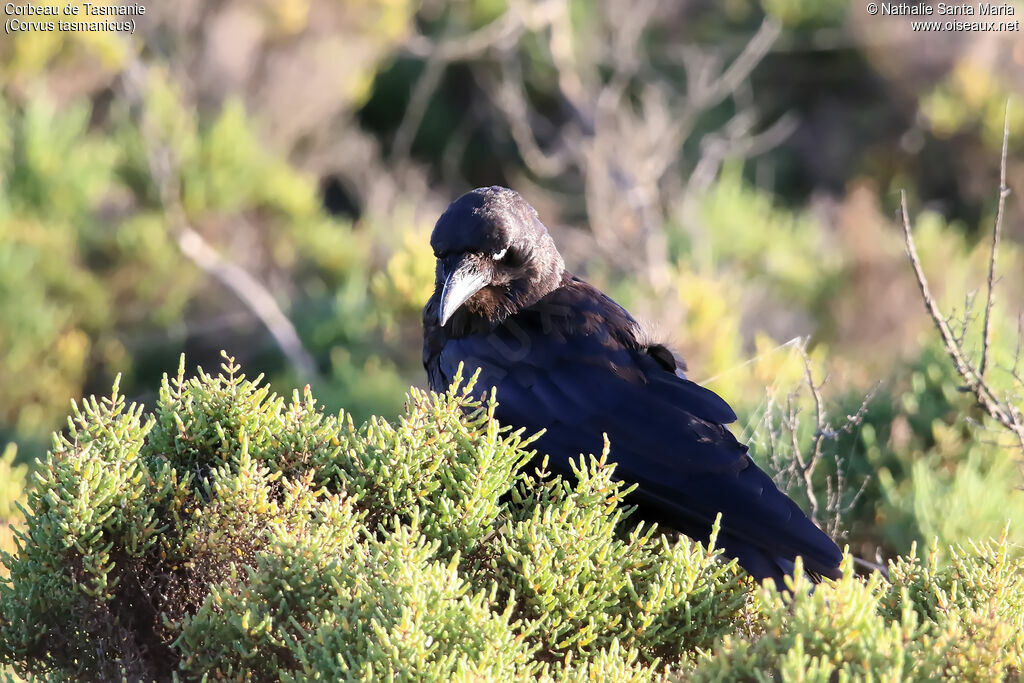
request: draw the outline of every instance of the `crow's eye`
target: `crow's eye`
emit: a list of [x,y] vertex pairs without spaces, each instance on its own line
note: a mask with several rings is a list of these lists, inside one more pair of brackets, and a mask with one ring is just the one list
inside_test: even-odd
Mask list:
[[500,261],[502,259],[506,256],[508,249],[504,248],[499,251],[492,254],[492,259],[496,261]]

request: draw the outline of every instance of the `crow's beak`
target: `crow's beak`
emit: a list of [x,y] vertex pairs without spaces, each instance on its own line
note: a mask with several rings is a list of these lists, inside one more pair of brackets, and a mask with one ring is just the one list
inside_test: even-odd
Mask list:
[[464,257],[446,279],[442,292],[439,316],[440,324],[443,326],[458,308],[481,289],[489,283],[489,277],[479,269],[477,263],[470,259]]

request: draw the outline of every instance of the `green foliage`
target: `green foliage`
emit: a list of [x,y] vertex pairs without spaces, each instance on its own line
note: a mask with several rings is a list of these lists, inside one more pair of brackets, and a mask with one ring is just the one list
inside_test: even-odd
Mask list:
[[0,419],[14,431],[29,434],[51,429],[66,406],[67,396],[79,394],[88,354],[95,343],[103,353],[104,341],[90,337],[106,325],[110,314],[98,277],[83,266],[84,255],[92,252],[80,239],[90,225],[79,220],[82,214],[93,211],[110,179],[116,153],[109,141],[83,139],[89,112],[81,105],[59,111],[51,104],[35,103],[19,113],[6,102],[0,102],[1,146],[7,150],[0,161],[0,275],[0,348],[4,356],[0,366]]
[[[19,441],[22,457],[41,457],[47,433],[61,424],[68,397],[81,397],[93,382],[108,382],[117,367],[129,392],[154,380],[179,354],[193,322],[212,325],[215,333],[254,327],[235,297],[180,254],[170,219],[151,174],[149,152],[154,140],[167,147],[187,220],[217,251],[271,285],[274,295],[294,303],[289,312],[331,381],[329,399],[352,407],[362,417],[374,409],[393,414],[409,381],[402,378],[381,339],[380,327],[395,327],[397,294],[381,307],[365,295],[369,273],[392,256],[380,231],[356,237],[349,222],[331,219],[322,208],[317,176],[291,162],[288,149],[267,141],[265,121],[244,92],[222,92],[199,108],[173,68],[158,59],[146,71],[138,104],[128,105],[122,88],[108,104],[109,85],[126,65],[126,50],[116,35],[28,32],[0,56],[4,87],[0,89],[0,436]],[[364,99],[382,50],[406,34],[413,8],[403,1],[343,7],[345,30],[332,32],[332,41],[350,32],[361,46],[332,88],[333,105],[348,110]],[[305,1],[288,1],[263,10],[235,6],[236,13],[265,24],[275,50],[306,51],[310,44],[305,36],[287,48],[289,36],[303,31],[317,13]],[[368,398],[351,371],[377,368],[379,390]],[[44,86],[56,71],[60,80],[83,83],[59,94]],[[174,52],[174,29],[168,29],[163,48]],[[159,33],[168,27],[155,19],[144,27]],[[329,56],[336,44],[312,51]],[[147,126],[138,123],[138,110],[145,109]],[[336,345],[349,353],[332,355]],[[390,239],[396,223],[385,226]]]
[[753,585],[713,548],[682,538],[672,541],[650,525],[629,522],[628,492],[605,457],[579,459],[573,482],[522,469],[530,458],[529,439],[494,422],[495,402],[474,399],[471,381],[440,396],[411,389],[404,414],[393,424],[375,417],[357,429],[348,414],[325,415],[307,389],[286,402],[227,358],[220,374],[165,377],[153,413],[127,403],[116,385],[110,398],[82,402],[37,472],[15,554],[2,555],[11,575],[0,584],[0,663],[18,674],[67,679],[120,677],[249,680],[367,679],[434,680],[518,679],[567,680],[651,680],[674,672],[693,680],[862,678],[988,680],[1020,673],[1024,658],[1024,572],[1003,541],[951,552],[947,561],[900,558],[890,566],[891,579],[854,577],[848,559],[843,580],[815,587],[798,578],[785,593]]
[[[108,132],[91,131],[89,108],[80,104],[61,109],[43,96],[20,107],[0,96],[0,148],[8,151],[0,162],[0,425],[22,440],[37,439],[59,424],[68,397],[80,396],[90,376],[102,375],[104,367],[124,368],[126,385],[133,388],[146,368],[132,368],[132,361],[176,357],[177,339],[163,340],[161,330],[178,327],[187,311],[212,312],[221,297],[236,305],[234,296],[218,286],[210,287],[201,272],[180,254],[150,178],[143,133],[120,108],[112,110]],[[155,70],[145,95],[156,136],[167,140],[177,159],[188,221],[231,260],[236,259],[235,243],[259,242],[255,251],[246,251],[251,267],[278,274],[295,271],[295,286],[300,292],[292,314],[329,369],[329,399],[353,406],[361,417],[373,410],[394,413],[407,384],[388,356],[388,348],[406,341],[395,320],[421,304],[424,283],[432,282],[431,266],[407,273],[409,239],[405,230],[396,235],[394,250],[380,248],[380,232],[356,234],[349,224],[327,218],[320,205],[315,179],[264,148],[240,102],[232,100],[207,121],[182,105],[175,87]],[[367,290],[375,251],[395,263],[377,276],[374,294]]]
[[457,680],[507,678],[649,680],[672,671],[700,680],[802,676],[823,680],[839,675],[989,680],[1021,669],[1024,573],[1003,542],[952,552],[949,561],[900,559],[891,566],[892,580],[855,578],[847,565],[843,580],[812,590],[801,578],[785,593],[764,589],[752,593],[733,563],[720,562],[716,550],[684,539],[672,541],[644,523],[629,525],[626,490],[605,458],[580,458],[573,481],[520,471],[532,455],[522,433],[500,428],[492,419],[495,402],[479,403],[469,383],[441,396],[411,390],[405,413],[394,425],[375,417],[357,429],[348,414],[325,415],[308,390],[286,402],[228,359],[220,374],[165,378],[152,415],[126,402],[116,386],[111,398],[75,405],[72,420],[36,474],[16,555],[3,555],[11,576],[0,585],[0,661],[20,674],[63,678],[168,677],[244,680],[329,678]]
[[[725,167],[720,177],[701,200],[702,222],[706,227],[706,245],[696,240],[691,249],[701,262],[710,262],[721,268],[731,268],[772,291],[773,296],[809,306],[826,293],[842,262],[842,255],[828,248],[825,235],[810,214],[790,211],[777,206],[771,194],[753,188],[744,182],[742,164],[733,163]],[[757,216],[758,229],[752,232],[749,228],[752,216]]]
[[471,382],[442,396],[411,390],[405,413],[394,425],[376,417],[357,429],[349,416],[324,414],[307,390],[286,402],[228,359],[219,375],[165,377],[156,406],[149,416],[119,393],[75,406],[67,434],[59,437],[35,477],[15,555],[3,555],[11,576],[0,585],[0,662],[21,674],[64,678],[164,678],[174,671],[187,678],[280,679],[395,677],[405,679],[652,677],[675,663],[684,663],[743,618],[746,585],[733,564],[719,562],[718,553],[685,539],[671,542],[645,525],[627,529],[623,486],[606,460],[580,459],[576,482],[519,472],[532,455],[522,434],[501,428],[491,419],[496,403],[474,400]]
[[687,540],[671,543],[642,523],[622,538],[617,531],[625,513],[620,502],[627,491],[613,479],[614,469],[604,458],[572,464],[578,482],[574,488],[564,481],[526,478],[514,498],[524,506],[513,512],[513,524],[502,544],[502,576],[521,598],[526,613],[534,616],[540,632],[534,634],[545,650],[570,655],[581,647],[623,645],[640,648],[643,657],[678,656],[680,644],[689,648],[704,645],[729,626],[729,620],[742,609],[743,597],[731,575],[730,565],[713,564],[714,546],[707,550]]
[[16,533],[17,553],[1,556],[11,575],[0,584],[0,664],[19,674],[66,679],[99,678],[267,680],[352,679],[448,680],[505,679],[580,680],[650,680],[674,673],[697,680],[860,677],[987,680],[1020,673],[1024,650],[1024,572],[1003,541],[951,552],[947,561],[901,558],[890,566],[891,579],[854,577],[848,560],[842,581],[812,587],[800,578],[785,592],[756,588],[711,547],[682,538],[672,541],[649,524],[630,522],[627,490],[604,455],[576,461],[573,481],[547,475],[544,462],[530,474],[530,439],[493,421],[494,402],[474,399],[473,384],[457,382],[445,396],[410,390],[404,414],[394,424],[375,417],[357,428],[348,414],[326,415],[307,389],[286,402],[228,359],[218,373],[165,377],[152,414],[126,402],[116,384],[111,398],[76,403],[66,434],[57,437],[28,494],[25,524]]
[[922,99],[922,111],[929,128],[939,137],[948,138],[971,128],[980,128],[981,140],[994,150],[1001,148],[1007,103],[1009,102],[1011,141],[1020,147],[1020,131],[1024,129],[1024,115],[1021,110],[1019,92],[1007,83],[1001,74],[989,70],[973,56],[964,56],[957,61],[946,77],[939,81]]
[[889,582],[876,573],[866,580],[853,577],[848,559],[842,580],[813,589],[804,578],[791,583],[791,595],[764,588],[757,595],[759,613],[763,620],[760,634],[751,639],[727,635],[719,645],[702,655],[690,677],[696,681],[752,680],[789,680],[824,681],[838,680],[989,681],[1013,678],[1024,672],[1024,564],[1008,557],[1005,537],[1001,542],[981,544],[969,552],[954,548],[950,563],[940,566],[934,549],[925,565],[916,559],[900,559],[890,565]]
[[812,29],[822,27],[833,27],[840,24],[848,8],[847,4],[833,0],[826,0],[822,2],[814,2],[806,0],[760,0],[766,15],[774,17],[789,26],[807,29]]
[[[1002,536],[1007,520],[1018,520],[1024,512],[1024,497],[1011,486],[1020,478],[1020,456],[1007,443],[1001,428],[984,415],[961,388],[963,383],[953,368],[941,343],[933,339],[923,345],[905,373],[882,385],[867,406],[860,424],[848,433],[839,435],[833,450],[841,458],[847,482],[854,487],[865,485],[864,494],[844,517],[842,526],[850,531],[850,545],[867,555],[880,543],[885,547],[909,549],[911,545],[936,539],[944,546],[963,542],[965,538],[986,538]],[[1024,529],[1013,523],[1005,533],[1012,552],[1019,554],[1024,540]],[[832,410],[840,416],[854,413],[863,397],[856,395],[838,401]]]

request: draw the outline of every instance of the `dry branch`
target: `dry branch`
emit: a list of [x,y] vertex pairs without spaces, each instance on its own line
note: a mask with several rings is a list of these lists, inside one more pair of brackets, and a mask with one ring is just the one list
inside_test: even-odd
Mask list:
[[122,83],[127,100],[136,112],[151,177],[156,187],[173,237],[183,255],[209,275],[228,287],[265,326],[285,356],[303,379],[316,378],[317,372],[315,361],[303,345],[295,328],[267,288],[243,268],[224,257],[190,225],[181,202],[180,180],[173,153],[159,137],[147,116],[144,94],[146,89],[147,71],[145,65],[136,60],[123,74]]
[[[940,335],[945,348],[965,386],[986,413],[1015,437],[1024,454],[1024,418],[1018,408],[1008,399],[999,396],[985,379],[985,370],[987,366],[990,340],[990,316],[994,298],[995,271],[1004,205],[1010,190],[1006,187],[1006,168],[1009,131],[1008,122],[1009,109],[1007,104],[1001,160],[999,200],[992,241],[989,262],[981,360],[978,367],[972,362],[965,348],[962,337],[958,338],[952,331],[948,320],[942,313],[932,293],[920,261],[912,232],[905,191],[901,191],[901,216],[907,254],[915,276],[926,309]],[[968,314],[965,310],[965,320]]]
[[[809,418],[813,436],[809,445],[802,445],[800,435],[806,419],[802,406],[803,387],[788,394],[783,405],[778,405],[773,397],[769,395],[764,415],[767,455],[776,485],[791,495],[801,490],[809,504],[809,517],[832,537],[839,538],[845,535],[843,521],[863,494],[869,481],[865,476],[857,490],[851,492],[840,455],[831,447],[841,435],[849,434],[862,424],[868,407],[875,394],[874,389],[867,394],[855,413],[838,419],[829,412],[820,390],[827,380],[816,381],[812,364],[805,347],[806,339],[798,345],[804,366],[804,383],[812,400],[812,410]],[[825,478],[824,499],[819,494],[820,481],[815,483],[815,471],[827,458],[834,461],[836,471]]]
[[986,373],[990,340],[990,321],[993,302],[994,278],[1002,223],[1006,198],[1009,194],[1009,189],[1006,184],[1006,173],[1009,131],[1009,110],[1010,104],[1007,100],[1004,118],[1004,127],[1002,145],[1000,171],[1000,184],[996,217],[994,224],[987,279],[986,304],[984,319],[983,342],[979,373],[982,379]]
[[[713,177],[725,158],[755,156],[776,145],[793,131],[795,121],[787,115],[766,126],[740,95],[751,73],[781,33],[781,24],[769,17],[735,54],[707,46],[649,55],[651,44],[644,38],[670,5],[664,0],[639,0],[630,4],[607,0],[594,4],[596,20],[584,30],[572,22],[568,0],[550,0],[541,3],[513,1],[504,13],[483,28],[458,36],[449,26],[438,39],[419,35],[407,41],[406,50],[427,60],[392,145],[392,161],[406,156],[421,122],[423,113],[444,69],[450,62],[477,57],[471,65],[473,77],[488,95],[491,114],[516,147],[528,176],[578,192],[596,244],[605,258],[620,270],[641,273],[657,291],[668,286],[669,249],[662,225],[667,214],[682,213],[687,198],[675,189],[684,176]],[[545,77],[553,92],[544,101],[557,103],[561,111],[554,116],[539,111],[526,88],[530,77],[521,39],[530,34],[546,47],[554,78]],[[682,150],[704,113],[730,98],[736,99],[736,115],[721,130],[704,135],[698,173],[689,174]],[[665,73],[659,64],[675,64],[688,73],[684,80]]]

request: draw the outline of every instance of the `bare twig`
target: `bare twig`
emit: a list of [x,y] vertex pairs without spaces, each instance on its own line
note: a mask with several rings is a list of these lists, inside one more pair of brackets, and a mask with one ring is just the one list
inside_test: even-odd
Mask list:
[[691,174],[686,189],[687,193],[700,195],[712,185],[723,162],[732,158],[756,156],[777,146],[791,135],[797,129],[797,119],[789,114],[784,114],[763,131],[755,134],[745,131],[735,136],[724,137],[710,133],[702,143],[702,155]]
[[975,366],[950,328],[948,320],[942,314],[932,294],[921,264],[912,233],[905,191],[901,191],[901,207],[902,225],[907,253],[926,309],[941,337],[945,348],[968,391],[974,395],[978,403],[987,414],[1011,433],[1016,439],[1023,454],[1024,452],[1024,420],[1019,409],[1010,402],[999,397],[985,379],[983,369],[987,363],[989,336],[989,318],[992,305],[995,266],[1004,202],[1009,191],[1005,184],[1006,153],[1008,137],[1008,126],[1004,125],[1000,196],[989,264],[988,286],[981,367]]
[[698,98],[697,102],[701,108],[709,108],[715,106],[738,89],[745,80],[766,55],[781,33],[782,23],[769,16],[764,20],[756,33],[744,47],[740,54],[714,82],[701,81],[702,88],[692,94]]
[[[866,476],[851,495],[843,460],[833,447],[841,435],[850,433],[861,424],[878,387],[868,393],[855,413],[847,416],[834,425],[820,390],[828,378],[819,382],[815,378],[812,364],[805,348],[801,345],[800,349],[804,367],[804,381],[801,387],[788,395],[784,404],[779,405],[769,391],[763,418],[765,441],[761,441],[767,452],[769,468],[778,487],[791,495],[800,490],[807,499],[809,517],[831,536],[838,538],[845,535],[843,520],[857,503],[866,489],[869,480]],[[809,444],[802,444],[800,439],[804,418],[804,411],[801,406],[804,386],[809,393],[812,403],[811,419],[812,439]],[[817,467],[829,456],[834,461],[835,471],[828,474],[823,483],[825,490],[821,491],[822,481],[815,482]]]
[[268,290],[254,277],[240,266],[226,259],[195,230],[185,222],[180,222],[176,237],[177,243],[183,254],[210,275],[230,289],[265,325],[284,354],[304,378],[311,378],[317,375],[315,362],[304,347],[294,327]]
[[1010,103],[1007,99],[1005,111],[1000,170],[1000,185],[997,210],[993,232],[987,280],[987,291],[981,356],[979,375],[983,379],[987,369],[990,338],[990,321],[993,302],[994,279],[1000,235],[1006,197],[1010,194],[1006,182],[1006,175],[1009,129],[1009,111]]
[[901,202],[902,224],[908,256],[912,267],[927,311],[940,334],[947,352],[953,362],[958,373],[982,406],[995,420],[1016,434],[1020,438],[1022,450],[1024,447],[1024,425],[1020,424],[1019,417],[1011,406],[1002,405],[990,386],[981,377],[979,371],[966,356],[963,349],[956,341],[947,321],[943,316],[932,294],[921,264],[911,230],[905,191],[901,191]]
[[137,112],[151,177],[156,186],[173,236],[183,255],[207,273],[229,288],[266,327],[288,360],[304,378],[314,378],[317,374],[315,362],[303,345],[292,323],[280,308],[273,296],[258,280],[242,268],[222,256],[190,225],[181,202],[180,185],[173,152],[159,137],[147,115],[144,94],[147,75],[146,67],[137,60],[123,75],[122,84],[129,103]]
[[440,58],[447,62],[459,61],[481,54],[494,45],[517,37],[523,26],[518,13],[511,9],[486,25],[466,35],[446,38],[439,43],[421,35],[410,38],[402,48],[414,56],[428,58],[440,52]]
[[403,160],[407,158],[411,150],[413,142],[421,124],[431,97],[440,82],[448,63],[443,57],[443,52],[439,50],[428,58],[422,73],[414,85],[410,99],[395,135],[390,154],[392,162]]
[[456,37],[445,36],[437,44],[422,36],[417,36],[406,44],[406,50],[416,55],[426,57],[424,70],[416,82],[395,137],[390,154],[391,161],[402,160],[408,156],[430,100],[450,63],[482,54],[496,45],[516,39],[525,29],[522,18],[513,7],[492,22],[467,35]]
[[[595,6],[600,18],[589,26],[597,35],[578,35],[580,28],[571,21],[569,0],[547,0],[539,3],[514,0],[504,14],[485,27],[462,37],[451,35],[434,42],[420,36],[407,44],[409,50],[428,59],[392,148],[394,158],[407,153],[442,66],[453,60],[487,52],[492,58],[473,65],[476,79],[487,91],[492,107],[519,151],[524,167],[537,179],[566,181],[562,187],[577,188],[597,245],[609,261],[622,270],[641,271],[656,291],[667,287],[669,251],[661,219],[681,199],[672,189],[672,169],[681,170],[681,149],[703,114],[729,97],[737,98],[750,74],[780,34],[781,24],[768,18],[735,56],[713,55],[706,49],[688,51],[683,64],[689,76],[684,83],[661,73],[647,53],[652,44],[643,39],[667,4],[664,0],[638,0],[630,4],[606,1]],[[758,118],[753,110],[737,102],[738,115],[716,136],[707,137],[716,163],[705,164],[713,176],[723,158],[756,155],[780,143],[793,129],[793,119],[785,117],[755,134]],[[528,33],[546,45],[554,73],[552,100],[562,107],[557,115],[539,113],[527,92],[522,50],[516,39]]]
[[568,156],[564,149],[558,149],[552,152],[544,151],[537,141],[533,132],[535,127],[530,115],[520,66],[515,58],[502,59],[501,65],[504,76],[498,83],[488,78],[482,79],[494,102],[503,112],[508,122],[508,131],[512,137],[526,165],[536,174],[541,177],[554,177],[565,171],[569,162]]
[[813,491],[813,472],[817,464],[821,460],[823,447],[825,438],[831,435],[832,431],[828,426],[819,388],[814,379],[811,362],[805,348],[801,346],[800,348],[804,364],[806,382],[813,400],[815,412],[815,433],[812,451],[802,473],[804,483],[810,499],[813,518],[817,519],[819,514],[817,499]]
[[872,571],[878,571],[887,581],[889,578],[889,574],[888,567],[879,562],[872,562],[859,557],[854,556],[853,559],[854,565],[863,569],[868,570],[869,574]]

